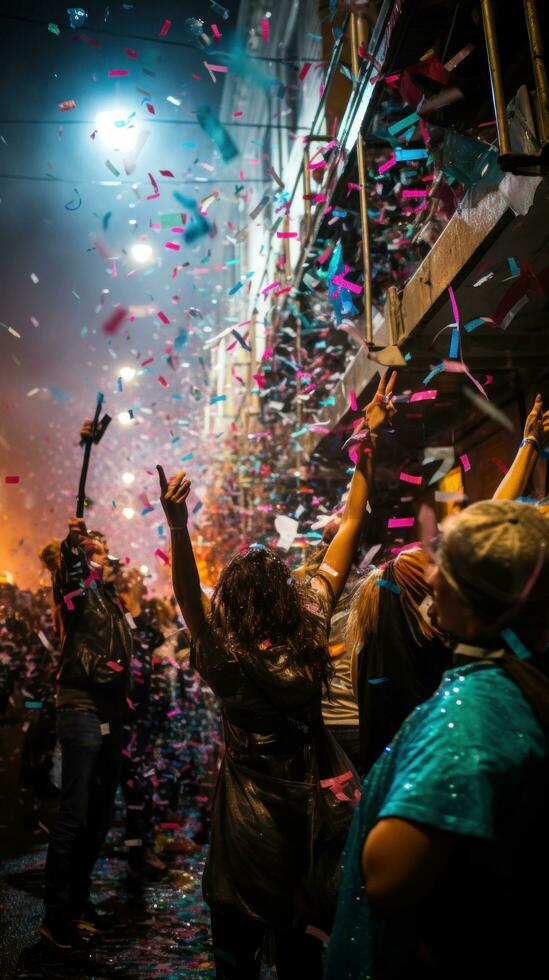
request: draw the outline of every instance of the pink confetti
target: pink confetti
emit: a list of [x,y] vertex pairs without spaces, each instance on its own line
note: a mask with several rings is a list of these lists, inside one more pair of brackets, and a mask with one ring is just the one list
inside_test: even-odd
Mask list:
[[102,324],[102,329],[105,334],[112,335],[117,332],[127,315],[128,312],[125,308],[121,307],[115,310],[114,310],[110,317]]
[[261,290],[262,295],[266,295],[272,290],[279,286],[280,286],[280,281],[276,280],[275,280]]
[[168,388],[169,384],[165,378],[163,376],[159,375],[158,378],[159,383],[163,386]]
[[378,173],[381,174],[385,172],[396,164],[396,159],[394,153],[386,162],[379,167]]
[[237,111],[233,113],[233,117],[236,118],[240,117],[244,114],[243,113],[242,111]]
[[138,52],[133,49],[128,48],[124,48],[124,53],[129,57],[133,59],[135,59],[138,57],[137,53]]
[[438,394],[437,390],[426,390],[412,393],[410,398],[410,402],[415,402],[428,400],[432,400],[436,399]]
[[151,114],[155,115],[155,111],[154,106],[150,103],[146,103],[146,107],[148,112]]
[[8,484],[18,484],[20,481],[20,477],[17,475],[9,475],[5,477],[5,483]]
[[172,242],[169,242],[165,243],[165,248],[173,250],[180,250],[181,246],[177,243]]
[[289,239],[298,237],[298,236],[297,232],[283,232],[277,231],[277,237],[281,239]]
[[349,399],[350,407],[353,412],[357,412],[358,408],[357,403],[356,394],[354,390],[349,391]]
[[471,465],[467,454],[465,453],[459,457],[460,462],[462,465],[464,472],[467,472],[471,470]]
[[147,200],[155,198],[160,196],[158,185],[153,175],[149,171],[148,175],[155,194],[147,196]]
[[404,189],[402,192],[402,198],[422,198],[427,196],[428,191],[424,189]]
[[213,35],[217,42],[221,39],[222,35],[218,28],[216,24],[211,24],[212,35]]
[[109,70],[108,73],[108,77],[119,77],[128,76],[130,72],[126,69],[120,69],[118,70]]
[[460,320],[459,310],[453,288],[450,285],[448,288],[454,319],[454,323],[459,326]]
[[58,104],[58,108],[62,111],[67,111],[76,108],[77,104],[75,100],[69,100]]
[[159,548],[157,548],[154,553],[155,557],[157,557],[165,564],[169,564],[170,560],[168,556]]
[[332,282],[336,285],[349,290],[355,294],[359,294],[363,292],[363,287],[348,280],[341,274],[334,276]]
[[305,63],[301,69],[298,75],[299,80],[302,81],[305,79],[311,67],[311,63]]
[[405,473],[406,472],[401,472],[399,478],[401,481],[417,485],[421,485],[423,478],[421,475],[417,476]]
[[389,518],[387,524],[387,528],[395,528],[412,527],[415,523],[415,517],[407,517],[403,518]]
[[262,25],[262,31],[264,43],[268,43],[269,37],[269,21],[267,18],[263,18]]
[[204,62],[204,65],[208,71],[213,82],[216,83],[215,73],[227,73],[228,69],[227,66],[221,65],[215,65]]
[[168,170],[159,170],[160,174],[165,177],[174,178],[174,175],[172,171]]
[[165,37],[168,33],[171,27],[172,23],[172,21],[168,19],[165,19],[162,27],[159,34],[160,37]]
[[165,324],[170,324],[170,320],[169,319],[163,312],[159,311],[158,311],[157,315],[160,320]]
[[123,666],[116,662],[112,661],[108,661],[106,665],[116,672],[122,672],[124,668],[123,667]]

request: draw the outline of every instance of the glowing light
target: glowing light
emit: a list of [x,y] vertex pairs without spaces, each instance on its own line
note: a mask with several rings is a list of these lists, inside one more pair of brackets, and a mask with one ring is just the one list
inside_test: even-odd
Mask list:
[[129,114],[120,109],[115,109],[102,112],[97,115],[95,124],[99,138],[109,149],[114,150],[128,151],[133,149],[135,145],[138,131]]
[[131,520],[135,515],[135,510],[131,507],[126,507],[122,509],[122,513],[125,518],[129,520]]
[[131,246],[131,254],[134,260],[140,264],[145,264],[151,259],[153,252],[152,246],[144,242],[139,242]]
[[125,425],[129,425],[133,420],[128,411],[125,411],[118,414],[118,420],[120,424]]
[[135,478],[134,474],[130,472],[124,472],[122,476],[122,480],[126,485],[130,485],[134,482]]
[[136,372],[134,368],[127,366],[125,366],[120,369],[120,377],[124,380],[129,381],[135,376]]
[[147,574],[149,570],[147,565],[145,564],[144,564],[140,566],[140,572],[144,575],[146,575]]

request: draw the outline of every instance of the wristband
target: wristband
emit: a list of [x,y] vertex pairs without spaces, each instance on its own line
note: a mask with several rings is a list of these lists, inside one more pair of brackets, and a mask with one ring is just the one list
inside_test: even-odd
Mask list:
[[538,453],[540,452],[540,447],[538,442],[535,437],[527,436],[521,442],[519,448],[523,448],[527,444],[531,445],[535,448]]

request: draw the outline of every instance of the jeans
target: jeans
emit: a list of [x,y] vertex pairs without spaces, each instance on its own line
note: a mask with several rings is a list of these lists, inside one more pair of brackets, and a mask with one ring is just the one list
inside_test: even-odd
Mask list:
[[57,713],[57,734],[61,745],[62,765],[62,781],[59,814],[50,836],[45,872],[45,897],[46,915],[58,921],[77,917],[83,910],[89,896],[92,871],[111,824],[113,816],[115,796],[119,781],[122,744],[121,726],[115,722],[109,722],[109,734],[101,734],[101,721],[95,713],[64,710]]
[[[267,927],[262,923],[244,916],[211,909],[211,926],[217,980],[259,980],[261,965],[261,953]],[[274,940],[275,963],[278,980],[321,980],[323,973],[322,968],[323,946],[319,939],[304,932],[299,934],[275,933]]]

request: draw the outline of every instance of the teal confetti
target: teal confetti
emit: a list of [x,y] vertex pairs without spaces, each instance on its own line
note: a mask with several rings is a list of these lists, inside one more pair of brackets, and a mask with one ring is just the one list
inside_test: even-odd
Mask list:
[[508,628],[501,632],[501,635],[505,642],[520,659],[528,659],[531,657],[531,653],[512,629]]
[[382,578],[376,581],[375,584],[378,587],[382,587],[387,589],[397,595],[399,595],[400,591],[399,587],[395,584]]

